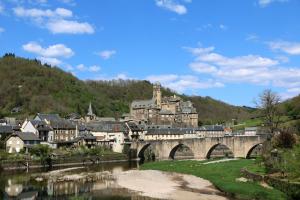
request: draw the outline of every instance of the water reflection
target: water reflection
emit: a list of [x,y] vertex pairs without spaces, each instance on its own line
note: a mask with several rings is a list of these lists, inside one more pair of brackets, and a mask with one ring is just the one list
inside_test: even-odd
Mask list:
[[9,200],[14,199],[18,200],[53,199],[98,199],[105,196],[105,199],[131,199],[132,191],[124,189],[120,192],[120,188],[117,187],[114,180],[110,177],[105,175],[106,173],[100,173],[106,171],[114,174],[122,172],[133,168],[137,168],[137,163],[129,163],[117,163],[113,164],[109,163],[103,164],[96,166],[91,166],[84,168],[79,168],[70,172],[65,172],[62,174],[70,176],[87,173],[93,173],[93,177],[78,178],[74,180],[53,179],[50,175],[47,179],[39,178],[39,175],[44,173],[38,173],[34,172],[27,174],[25,172],[13,175],[2,175],[0,186],[0,199],[5,199]]
[[2,174],[0,181],[0,199],[10,200],[11,199],[17,200],[56,199],[85,200],[112,199],[151,200],[160,198],[180,200],[185,198],[190,200],[205,199],[214,199],[222,200],[226,199],[222,193],[212,186],[210,182],[193,176],[173,173],[169,173],[152,170],[132,170],[137,168],[137,163],[120,163],[108,164],[108,163],[95,166],[84,167],[82,166],[64,169],[60,169],[47,172],[35,172],[10,175]]

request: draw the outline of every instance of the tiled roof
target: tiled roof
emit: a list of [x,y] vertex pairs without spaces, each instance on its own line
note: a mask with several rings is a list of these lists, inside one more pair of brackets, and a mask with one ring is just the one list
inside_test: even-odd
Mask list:
[[197,129],[197,130],[208,131],[224,131],[224,127],[220,125],[204,125],[206,126],[202,126]]
[[76,129],[76,124],[69,120],[63,119],[62,118],[58,120],[54,120],[50,121],[50,124],[53,129]]
[[53,129],[48,125],[48,123],[47,125],[45,121],[33,120],[30,121],[33,126],[39,131],[49,131]]
[[10,133],[14,133],[12,132],[16,131],[20,130],[20,127],[18,126],[4,125],[5,126],[0,126],[0,134]]
[[87,126],[91,131],[98,132],[122,132],[126,131],[126,125],[124,123],[118,122],[90,122],[92,123],[88,123]]
[[136,123],[132,122],[127,122],[127,124],[130,130],[133,131],[141,131],[141,129]]
[[11,135],[12,136],[16,136],[20,137],[23,141],[40,141],[40,140],[34,133],[30,132],[17,132]]
[[156,107],[155,103],[153,99],[149,99],[151,100],[137,100],[132,102],[131,107],[134,108],[154,108]]

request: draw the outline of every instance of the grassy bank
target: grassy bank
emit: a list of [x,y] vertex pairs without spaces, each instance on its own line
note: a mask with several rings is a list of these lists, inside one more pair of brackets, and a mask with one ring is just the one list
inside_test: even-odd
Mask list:
[[237,160],[225,162],[216,163],[204,165],[202,161],[164,161],[144,164],[141,169],[145,170],[149,169],[182,173],[194,175],[208,180],[212,182],[216,187],[230,195],[236,198],[241,199],[253,199],[274,200],[287,199],[287,196],[283,193],[275,189],[271,189],[263,187],[258,183],[254,182],[240,182],[235,180],[241,177],[240,170],[244,167],[253,166],[255,161],[242,159],[243,160]]

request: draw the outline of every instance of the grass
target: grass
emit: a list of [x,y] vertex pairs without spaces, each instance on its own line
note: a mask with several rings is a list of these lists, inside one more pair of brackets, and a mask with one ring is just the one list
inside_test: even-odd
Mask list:
[[[242,130],[246,127],[254,127],[261,126],[263,123],[263,119],[261,118],[253,118],[255,119],[250,119],[243,122],[234,126],[233,127],[234,130]],[[280,123],[282,124],[287,123],[291,121],[293,121],[287,116],[281,116],[280,119]]]
[[163,161],[159,162],[147,163],[141,166],[141,169],[146,170],[151,169],[156,170],[176,172],[181,173],[194,175],[203,178],[212,182],[217,188],[235,198],[242,199],[247,199],[280,200],[287,199],[287,196],[282,192],[275,189],[270,189],[262,187],[259,183],[253,182],[237,182],[236,179],[242,176],[240,172],[241,168],[252,166],[252,169],[259,171],[258,165],[254,165],[256,161],[252,160],[241,159],[243,160],[237,160],[217,163],[204,165],[198,161]]
[[254,173],[262,175],[266,175],[267,173],[266,168],[257,163],[253,163],[246,167],[247,170]]

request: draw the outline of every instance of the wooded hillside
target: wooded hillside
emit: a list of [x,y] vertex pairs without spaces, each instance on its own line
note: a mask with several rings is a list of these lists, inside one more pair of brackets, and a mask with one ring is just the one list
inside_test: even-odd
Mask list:
[[[124,113],[129,112],[129,106],[132,100],[137,99],[148,99],[152,97],[152,84],[148,81],[126,80],[98,81],[83,81],[78,79],[71,74],[64,71],[58,68],[47,65],[43,65],[40,61],[27,59],[16,57],[12,54],[8,54],[0,58],[0,115],[5,116],[16,116],[22,118],[41,112],[50,113],[58,113],[63,116],[75,112],[84,115],[87,111],[88,105],[91,100],[95,113],[99,116],[106,116],[119,117]],[[234,118],[241,120],[250,118],[251,114],[251,109],[229,105],[223,102],[215,100],[209,97],[192,96],[192,97],[176,94],[187,100],[191,100],[199,113],[199,120],[206,123],[212,123],[225,121],[229,121]],[[176,93],[163,87],[162,92],[163,95],[172,95]],[[12,113],[12,111],[20,111],[16,113]]]

